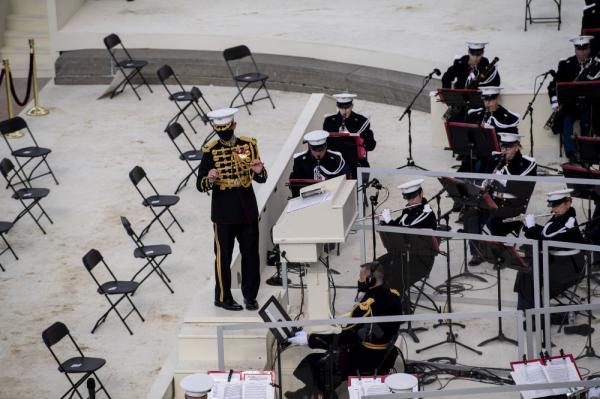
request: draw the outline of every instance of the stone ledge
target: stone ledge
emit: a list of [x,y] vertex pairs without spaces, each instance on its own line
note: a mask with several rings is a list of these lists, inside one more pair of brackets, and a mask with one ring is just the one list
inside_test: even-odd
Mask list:
[[[345,90],[358,93],[361,99],[406,107],[420,87],[423,77],[417,75],[385,69],[308,58],[265,54],[254,54],[259,69],[270,77],[268,87],[277,90],[301,92],[324,92],[330,94]],[[164,64],[169,64],[184,84],[232,86],[233,82],[221,53],[213,51],[141,49],[134,49],[129,51],[134,58],[147,60],[149,64],[144,70],[144,75],[151,84],[160,84],[155,71]],[[108,84],[112,79],[111,60],[106,50],[98,49],[85,49],[62,52],[56,62],[55,84]],[[440,81],[433,80],[418,98],[414,106],[416,110],[430,112],[429,91],[440,86]]]

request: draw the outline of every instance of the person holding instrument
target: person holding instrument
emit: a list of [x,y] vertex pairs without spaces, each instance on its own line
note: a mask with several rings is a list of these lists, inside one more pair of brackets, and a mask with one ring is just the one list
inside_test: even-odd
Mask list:
[[391,215],[392,211],[386,208],[382,212],[381,219],[382,217],[381,225],[387,225],[404,227],[436,229],[437,221],[434,213],[424,197],[422,187],[423,179],[416,179],[398,186],[402,193],[403,198],[406,200],[406,207],[402,209],[402,214],[396,219],[392,219]]
[[566,156],[571,161],[576,160],[576,147],[573,137],[573,127],[576,121],[580,120],[580,127],[581,135],[586,136],[590,134],[590,119],[591,115],[590,104],[586,104],[581,102],[570,102],[562,104],[558,103],[557,90],[557,83],[564,82],[571,82],[596,80],[600,78],[600,60],[597,58],[591,58],[591,41],[594,36],[578,36],[569,40],[573,43],[575,50],[575,55],[560,61],[554,79],[548,84],[548,93],[551,105],[554,111],[552,118],[554,122],[559,124],[559,129],[562,133],[562,141]]
[[[547,193],[548,206],[551,208],[552,216],[544,225],[536,224],[535,220],[536,216],[532,214],[522,215],[523,224],[526,238],[540,240],[548,240],[577,243],[583,243],[584,239],[578,227],[575,210],[572,206],[571,189],[564,189]],[[579,250],[557,248],[550,250],[550,298],[554,297],[576,283],[583,266],[583,257]],[[518,293],[517,309],[521,310],[534,308],[533,273],[518,272],[513,290]]]
[[[304,383],[304,387],[294,392],[288,392],[284,395],[288,398],[303,398],[318,393],[324,393],[327,385],[326,375],[334,374],[333,381],[330,381],[330,386],[333,390],[350,375],[386,375],[393,366],[398,353],[392,340],[396,337],[400,325],[399,321],[387,323],[376,323],[354,324],[345,326],[340,334],[309,334],[301,330],[288,339],[289,344],[307,346],[317,349],[326,349],[327,353],[311,353],[302,360],[294,371],[294,376]],[[364,295],[351,311],[351,318],[402,315],[402,304],[398,292],[387,287],[385,280],[384,267],[377,261],[361,265],[358,283],[358,291]],[[329,356],[334,356],[333,362],[327,361]]]
[[[505,218],[499,216],[508,211],[514,215],[525,212],[531,195],[535,186],[535,182],[528,182],[497,180],[484,183],[499,208],[498,216],[492,216],[487,224],[491,234],[503,236],[513,232],[518,234],[521,226],[520,221],[506,222]],[[537,176],[537,165],[535,159],[522,154],[520,140],[522,136],[512,133],[499,133],[500,139],[501,153],[493,155],[484,172],[503,175]]]
[[304,139],[308,144],[308,150],[293,155],[294,161],[290,179],[298,179],[325,180],[344,175],[348,172],[348,168],[343,157],[340,152],[327,149],[327,139],[329,132],[322,130],[317,130],[305,134]]
[[476,89],[485,86],[499,86],[501,82],[499,73],[496,66],[489,67],[490,62],[487,58],[483,56],[487,42],[467,42],[468,54],[461,57],[457,56],[452,64],[442,76],[442,88],[467,89]]
[[242,306],[235,301],[230,291],[231,279],[230,266],[235,239],[238,240],[241,254],[242,292],[247,310],[258,310],[257,297],[260,282],[258,211],[256,199],[251,182],[265,183],[268,175],[259,156],[256,140],[248,137],[238,137],[234,134],[236,123],[233,116],[239,109],[229,108],[211,111],[207,115],[211,120],[219,139],[212,142],[202,148],[203,154],[199,169],[197,189],[202,192],[212,192],[211,215],[214,231],[215,273],[216,277],[214,305],[228,310],[237,311],[242,310]]

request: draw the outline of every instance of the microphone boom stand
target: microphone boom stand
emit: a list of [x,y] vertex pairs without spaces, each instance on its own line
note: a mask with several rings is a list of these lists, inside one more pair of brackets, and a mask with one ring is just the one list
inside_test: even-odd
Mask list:
[[[530,156],[533,157],[534,144],[533,133],[533,112],[534,110],[533,105],[543,85],[546,80],[549,73],[545,73],[542,80],[536,89],[534,93],[533,97],[529,103],[522,119],[524,121],[529,114],[530,120]],[[553,168],[537,163],[537,166],[540,168],[555,172],[559,172],[558,169]]]
[[425,77],[422,86],[398,120],[401,121],[408,114],[408,143],[409,155],[407,159],[407,163],[397,168],[398,169],[402,169],[408,167],[413,167],[422,170],[428,170],[416,164],[412,156],[412,119],[411,121],[412,108],[417,99],[432,78],[433,74],[437,71],[435,71]]

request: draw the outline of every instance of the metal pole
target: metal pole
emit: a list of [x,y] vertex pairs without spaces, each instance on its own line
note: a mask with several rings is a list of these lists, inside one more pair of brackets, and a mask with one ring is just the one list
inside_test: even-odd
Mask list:
[[[10,66],[9,59],[3,59],[2,61],[4,69],[5,75],[5,83],[6,81],[5,87],[7,106],[7,111],[9,119],[14,117],[13,112],[11,94]],[[24,136],[24,132],[20,130],[13,132],[5,135],[5,137],[12,139],[20,138]]]
[[39,93],[37,77],[37,61],[35,53],[35,49],[34,38],[30,39],[29,40],[30,54],[32,54],[33,85],[34,95],[34,106],[27,113],[27,115],[32,116],[43,116],[48,115],[49,111],[41,106],[40,107],[39,100]]

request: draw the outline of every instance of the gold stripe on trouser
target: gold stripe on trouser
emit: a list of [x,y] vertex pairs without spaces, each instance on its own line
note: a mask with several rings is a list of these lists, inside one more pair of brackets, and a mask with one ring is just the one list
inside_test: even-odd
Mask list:
[[224,301],[224,295],[222,279],[221,272],[221,251],[218,236],[217,227],[216,223],[213,224],[214,228],[214,238],[217,251],[216,250],[217,279],[219,284],[220,290],[219,300],[222,302]]

